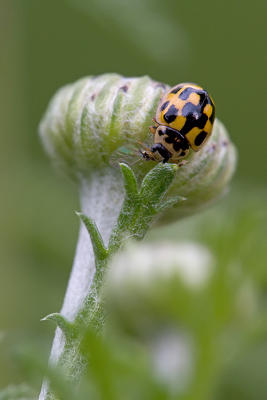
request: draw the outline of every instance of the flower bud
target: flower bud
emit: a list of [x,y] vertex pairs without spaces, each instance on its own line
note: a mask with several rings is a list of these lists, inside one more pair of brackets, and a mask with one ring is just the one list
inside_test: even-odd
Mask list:
[[[81,171],[87,173],[94,169],[109,166],[112,154],[123,146],[127,149],[134,145],[138,151],[138,141],[144,141],[148,133],[148,128],[151,123],[158,103],[167,86],[154,81],[148,77],[134,78],[125,78],[116,74],[105,74],[100,76],[84,78],[59,90],[52,99],[45,115],[40,125],[40,134],[47,152],[55,162],[73,175],[77,175]],[[136,153],[136,158],[141,157]]]
[[[149,170],[155,166],[155,161],[148,161],[143,159],[139,151],[143,145],[150,147],[153,143],[153,136],[148,129],[151,124],[161,97],[168,90],[169,86],[152,80],[148,77],[126,78],[116,74],[105,74],[100,76],[84,78],[59,90],[52,99],[40,125],[40,134],[45,148],[55,163],[65,170],[73,177],[89,176],[96,171],[116,170],[120,160],[132,166],[137,177],[140,181]],[[207,203],[216,198],[225,191],[235,169],[236,153],[223,124],[217,119],[215,121],[211,137],[199,152],[195,152],[191,149],[185,160],[185,164],[178,168],[175,178],[167,196],[183,196],[186,200],[170,210],[163,215],[162,221],[172,221],[181,216],[191,214]]]

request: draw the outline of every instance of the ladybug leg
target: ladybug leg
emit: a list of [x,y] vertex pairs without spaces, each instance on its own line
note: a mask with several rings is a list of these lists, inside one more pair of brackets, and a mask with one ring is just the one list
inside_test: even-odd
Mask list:
[[178,163],[178,167],[181,167],[187,164],[188,162],[188,160],[183,160]]
[[150,126],[149,129],[152,134],[155,134],[157,127],[155,126]]
[[151,148],[151,152],[153,153],[157,151],[161,155],[163,159],[162,161],[163,163],[167,163],[171,157],[171,153],[160,143],[156,143],[158,144],[154,144]]
[[156,131],[159,125],[154,117],[153,120],[155,124],[149,127],[151,133],[154,134],[155,134]]

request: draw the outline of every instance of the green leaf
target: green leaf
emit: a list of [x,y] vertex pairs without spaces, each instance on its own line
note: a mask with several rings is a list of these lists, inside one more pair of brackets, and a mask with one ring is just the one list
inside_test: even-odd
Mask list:
[[159,212],[159,213],[164,211],[167,210],[167,209],[177,205],[177,204],[181,202],[186,201],[186,198],[181,196],[176,196],[174,197],[169,199],[164,202],[157,208],[157,212]]
[[173,205],[179,200],[178,196],[168,201],[161,205],[162,199],[168,190],[174,178],[178,167],[176,164],[164,164],[160,163],[153,168],[145,177],[141,185],[140,193],[138,193],[136,179],[133,172],[130,167],[125,164],[121,164],[122,173],[124,178],[126,196],[118,220],[117,224],[112,233],[109,244],[109,250],[111,254],[120,247],[130,238],[138,240],[142,239],[147,231],[155,216],[164,209]]
[[150,171],[145,177],[142,183],[140,194],[144,204],[149,204],[153,206],[157,205],[161,200],[166,193],[170,186],[175,176],[178,166],[175,164],[164,164],[160,163]]
[[90,218],[84,214],[79,212],[75,212],[84,224],[90,236],[92,242],[94,253],[96,260],[96,265],[98,265],[99,261],[100,261],[107,258],[108,253],[106,248],[105,248],[103,240],[101,235],[97,227],[91,218]]
[[124,181],[125,196],[121,211],[117,221],[117,225],[113,230],[110,238],[109,245],[109,252],[110,254],[117,250],[128,238],[132,233],[132,228],[131,228],[140,208],[140,196],[138,192],[137,182],[133,171],[127,164],[121,163],[120,165]]
[[133,198],[133,197],[138,195],[138,191],[137,182],[134,174],[131,168],[127,165],[123,163],[120,163],[120,166],[121,170],[124,180],[124,186],[126,193],[126,194],[129,198]]
[[51,321],[55,323],[61,329],[65,335],[68,340],[68,338],[72,338],[74,337],[76,332],[75,327],[71,322],[70,322],[63,316],[59,313],[52,313],[40,320],[43,321]]

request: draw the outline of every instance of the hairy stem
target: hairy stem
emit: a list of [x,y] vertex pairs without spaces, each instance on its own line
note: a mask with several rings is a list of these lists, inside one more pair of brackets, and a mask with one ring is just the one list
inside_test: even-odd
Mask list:
[[[81,198],[81,208],[82,212],[92,218],[95,222],[102,236],[105,245],[107,245],[112,230],[120,211],[124,196],[120,171],[116,169],[107,168],[109,169],[97,171],[87,179],[84,177],[81,178],[80,192]],[[77,247],[70,278],[65,296],[61,313],[68,321],[73,321],[83,306],[84,301],[90,290],[95,272],[95,258],[92,244],[86,228],[82,222],[80,229]],[[51,352],[50,360],[52,364],[57,363],[66,349],[66,338],[61,329],[57,327],[54,339]],[[44,382],[40,395],[39,400],[54,398],[48,391],[48,385]]]

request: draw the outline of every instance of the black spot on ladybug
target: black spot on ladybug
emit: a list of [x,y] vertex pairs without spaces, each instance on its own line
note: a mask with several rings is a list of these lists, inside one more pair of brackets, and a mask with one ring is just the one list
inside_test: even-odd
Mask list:
[[196,146],[200,146],[203,142],[205,139],[207,135],[207,132],[203,131],[199,133],[196,138],[195,137],[194,143]]
[[[188,142],[184,140],[185,141],[177,141],[173,143],[173,147],[176,152],[181,151],[179,150],[186,150],[190,147],[189,146]],[[187,154],[183,151],[184,155]]]
[[186,117],[186,120],[185,124],[181,130],[181,134],[186,135],[192,128],[197,127],[201,129],[203,129],[208,119],[207,115],[201,112],[202,107],[198,105],[196,106],[190,102],[189,102],[184,105],[184,106],[182,110],[182,115]]
[[186,89],[182,91],[182,92],[179,96],[179,97],[181,100],[185,100],[188,99],[189,95],[194,92],[196,92],[196,89],[191,87],[187,87]]
[[165,138],[165,142],[168,143],[173,144],[173,147],[175,151],[179,151],[180,149],[185,150],[186,150],[189,148],[189,144],[187,140],[180,132],[175,130],[171,128],[166,128],[165,133],[167,137]]
[[200,90],[195,92],[200,96],[199,105],[202,106],[202,111],[207,103],[208,103],[209,97],[206,91]]
[[167,136],[165,139],[166,143],[174,143],[178,141],[180,139],[176,136],[178,135],[173,131],[168,131],[170,132],[166,132]]
[[208,117],[204,114],[202,114],[196,121],[196,126],[201,129],[203,129],[208,119]]
[[164,118],[167,123],[169,123],[173,122],[176,118],[178,113],[178,109],[173,105],[171,105],[171,106],[168,110],[164,115]]
[[189,116],[189,115],[195,119],[198,119],[196,118],[200,117],[200,111],[199,106],[196,106],[190,102],[188,102],[183,106],[182,111],[182,115],[186,117]]
[[204,108],[207,103],[209,98],[207,92],[203,90],[199,90],[195,88],[189,87],[188,86],[179,96],[179,98],[182,100],[187,100],[189,97],[191,93],[195,93],[199,95],[199,102],[197,106],[194,107],[199,107],[199,111],[203,111]]
[[164,102],[160,108],[161,112],[162,111],[167,108],[168,104],[169,106],[169,101],[165,101],[167,102]]
[[164,132],[160,129],[159,128],[157,132],[159,136],[165,135],[164,134]]
[[171,153],[160,143],[156,143],[158,144],[154,144],[151,148],[151,150],[153,153],[157,151],[162,157],[164,159],[163,162],[167,162],[171,156]]
[[185,141],[184,139],[183,143],[182,141],[180,146],[182,150],[186,150],[189,149],[189,144],[186,139]]
[[183,150],[180,154],[181,157],[182,155],[182,157],[186,155],[186,154]]
[[124,91],[126,93],[128,91],[129,87],[127,85],[123,85],[125,86],[120,87],[120,90]]
[[181,151],[181,143],[179,142],[174,142],[173,144],[173,148],[177,153],[180,149]]
[[170,93],[174,94],[178,93],[179,89],[180,91],[181,89],[184,85],[178,85],[172,89]]

